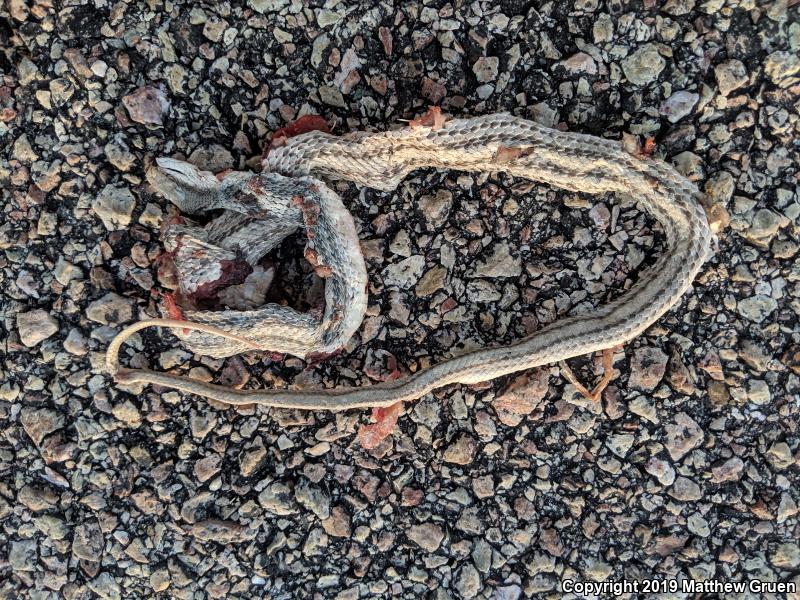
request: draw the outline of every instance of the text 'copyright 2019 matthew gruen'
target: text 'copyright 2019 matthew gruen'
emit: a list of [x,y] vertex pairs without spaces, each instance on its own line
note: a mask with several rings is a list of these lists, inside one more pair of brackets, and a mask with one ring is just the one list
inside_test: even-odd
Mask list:
[[584,582],[567,579],[561,582],[561,592],[588,595],[601,595],[614,597],[623,595],[639,593],[649,594],[660,593],[709,593],[713,594],[726,593],[796,593],[798,585],[794,582],[780,582],[755,579],[740,581],[730,581],[712,580],[700,581],[688,579],[658,579],[624,580],[597,582]]

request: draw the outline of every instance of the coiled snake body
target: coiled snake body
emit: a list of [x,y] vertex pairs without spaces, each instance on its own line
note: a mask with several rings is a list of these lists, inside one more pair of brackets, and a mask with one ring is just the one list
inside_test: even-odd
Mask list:
[[[255,404],[288,408],[327,410],[390,406],[398,402],[413,400],[437,388],[454,383],[470,384],[619,345],[639,335],[677,302],[690,285],[710,251],[711,234],[697,188],[663,161],[629,154],[619,142],[551,129],[504,113],[379,133],[360,132],[337,136],[315,131],[292,138],[267,156],[263,175],[235,173],[219,180],[180,161],[162,160],[159,165],[168,182],[160,187],[185,213],[223,208],[227,234],[205,241],[245,253],[254,243],[237,241],[229,232],[250,226],[249,240],[262,240],[261,247],[251,249],[251,263],[291,231],[304,226],[309,239],[306,255],[326,282],[326,306],[322,316],[301,313],[271,304],[252,311],[185,312],[188,321],[161,319],[142,321],[124,329],[108,348],[107,366],[118,382],[141,382],[170,387],[234,405]],[[381,190],[393,190],[408,173],[423,166],[476,172],[501,171],[575,192],[629,194],[664,226],[666,251],[623,296],[588,313],[566,317],[509,346],[475,350],[396,380],[358,388],[239,390],[167,373],[119,367],[117,355],[122,342],[135,331],[154,325],[171,327],[193,351],[222,357],[252,349],[286,352],[303,357],[319,352],[326,353],[343,346],[359,326],[366,307],[366,274],[352,220],[336,194],[313,176],[340,178]]]

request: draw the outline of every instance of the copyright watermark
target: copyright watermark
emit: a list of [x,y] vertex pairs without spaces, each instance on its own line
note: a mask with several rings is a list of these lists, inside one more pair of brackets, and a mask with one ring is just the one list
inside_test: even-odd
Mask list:
[[714,594],[725,594],[750,592],[759,594],[770,593],[797,593],[797,584],[793,582],[780,582],[755,579],[743,581],[729,581],[713,580],[699,581],[687,579],[651,579],[606,581],[602,582],[580,581],[566,579],[561,582],[561,592],[588,595],[594,595],[619,596],[637,593],[650,594],[672,592]]

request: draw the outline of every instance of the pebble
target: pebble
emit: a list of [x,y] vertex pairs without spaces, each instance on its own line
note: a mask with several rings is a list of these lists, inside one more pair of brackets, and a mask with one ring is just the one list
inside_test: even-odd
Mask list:
[[516,376],[496,398],[492,403],[492,408],[496,411],[498,420],[505,425],[512,427],[517,426],[523,419],[537,408],[545,397],[549,388],[549,370],[541,368],[537,368],[529,372]]
[[207,144],[197,147],[190,155],[188,161],[200,169],[216,173],[234,167],[234,161],[233,157],[229,150],[218,144]]
[[675,472],[671,464],[667,461],[654,457],[649,459],[646,465],[647,472],[658,480],[660,484],[666,487],[671,485],[675,479]]
[[20,414],[20,421],[26,433],[38,447],[42,442],[46,436],[64,427],[65,421],[64,415],[48,408],[23,407]]
[[747,387],[748,399],[749,401],[759,405],[768,404],[771,400],[771,393],[768,386],[764,380],[753,379],[747,382]]
[[661,12],[675,16],[682,16],[691,13],[695,6],[695,0],[668,0],[660,8]]
[[661,381],[665,373],[668,360],[668,356],[659,348],[647,347],[635,349],[633,358],[631,361],[631,374],[628,382],[631,387],[645,391],[653,390]]
[[20,339],[27,347],[34,347],[50,337],[59,331],[59,323],[54,317],[44,310],[40,309],[18,313],[16,319],[17,328],[19,333]]
[[473,598],[477,596],[481,588],[481,583],[480,576],[477,570],[472,564],[468,563],[460,569],[456,577],[454,585],[455,590],[464,598]]
[[122,98],[122,102],[126,109],[131,120],[141,124],[159,126],[163,126],[163,117],[169,113],[170,107],[170,103],[164,92],[160,88],[150,85],[146,85],[139,88]]
[[635,440],[634,436],[630,434],[615,434],[607,438],[605,444],[614,454],[621,458],[625,458],[633,444]]
[[108,160],[111,164],[121,171],[126,172],[131,170],[134,166],[137,160],[135,155],[131,153],[124,143],[118,142],[110,142],[103,147]]
[[735,190],[735,182],[733,177],[728,171],[721,171],[708,178],[703,190],[712,204],[726,205],[732,197]]
[[786,542],[778,545],[769,555],[770,562],[776,567],[787,570],[791,570],[800,566],[800,545],[796,542]]
[[737,306],[737,310],[740,315],[746,319],[755,323],[761,323],[777,309],[777,301],[772,297],[762,294],[757,294],[752,296],[738,301]]
[[334,506],[331,510],[330,517],[322,521],[322,527],[327,534],[333,537],[343,538],[347,539],[351,537],[352,533],[351,517],[342,506]]
[[149,577],[149,583],[154,592],[163,592],[169,588],[171,581],[168,569],[159,569],[152,572]]
[[661,104],[659,111],[662,115],[666,116],[671,123],[675,123],[679,121],[690,114],[699,100],[699,94],[686,91],[679,91],[674,93]]
[[193,536],[200,540],[214,542],[224,544],[239,544],[255,538],[256,532],[241,524],[234,521],[215,519],[209,519],[195,523],[190,526],[190,531]]
[[36,540],[20,540],[9,543],[8,562],[14,572],[35,571],[38,561],[37,544]]
[[749,241],[763,247],[767,247],[772,239],[780,229],[781,223],[781,219],[779,215],[768,209],[760,209],[754,213],[749,227],[743,232],[743,236]]
[[425,266],[425,258],[421,255],[414,255],[387,267],[384,271],[384,284],[388,286],[396,286],[402,288],[409,287],[416,283],[422,274]]
[[764,63],[764,72],[775,84],[782,88],[787,88],[800,82],[800,57],[797,52],[783,51],[774,52],[768,55]]
[[522,271],[521,258],[512,256],[510,246],[506,241],[495,245],[492,249],[491,254],[478,264],[473,272],[472,277],[484,277],[488,278],[511,277],[516,277],[520,275]]
[[142,421],[142,414],[133,402],[129,400],[125,400],[125,401],[114,406],[111,411],[115,418],[133,428],[138,427]]
[[495,57],[480,57],[473,65],[472,69],[478,82],[483,83],[492,82],[496,80],[498,74],[499,64],[499,58]]
[[690,451],[700,445],[704,438],[704,434],[701,428],[695,420],[685,412],[679,412],[674,418],[672,422],[665,426],[666,438],[664,444],[672,459],[676,461],[680,459]]
[[86,317],[95,322],[105,325],[118,325],[131,320],[134,314],[133,307],[133,301],[123,297],[113,292],[109,292],[100,298],[88,304],[86,311]]
[[786,442],[776,442],[771,445],[767,452],[767,459],[769,460],[773,467],[779,470],[787,468],[795,463],[791,450]]
[[444,462],[459,465],[465,465],[469,464],[474,460],[477,449],[477,443],[474,438],[467,434],[461,434],[450,444],[444,452],[443,458]]
[[262,14],[272,12],[278,12],[290,5],[290,0],[247,0],[247,5],[257,12]]
[[421,196],[418,200],[419,208],[423,214],[427,223],[433,228],[441,227],[447,220],[452,208],[453,200],[453,194],[446,190],[438,190],[435,194]]
[[702,491],[699,485],[691,479],[682,476],[678,476],[669,492],[669,494],[677,500],[687,502],[699,500],[702,496]]
[[419,280],[415,288],[416,295],[419,297],[426,297],[431,295],[444,287],[447,274],[447,269],[440,265],[434,267],[425,273]]
[[714,71],[720,94],[727,97],[732,92],[744,86],[748,83],[749,79],[746,68],[740,60],[734,59],[729,59],[715,66]]
[[55,278],[61,285],[66,286],[73,280],[78,279],[82,279],[83,275],[81,269],[63,258],[63,256],[60,256],[57,261],[53,274]]
[[330,515],[330,497],[322,488],[302,482],[295,490],[295,495],[297,502],[312,512],[320,519],[327,519]]
[[95,521],[89,521],[80,525],[75,528],[72,543],[72,554],[77,558],[92,562],[98,562],[102,556],[104,545],[103,536],[98,523]]
[[733,457],[721,464],[712,468],[712,480],[716,483],[722,483],[730,481],[736,481],[741,477],[741,473],[744,467],[743,461],[737,457]]
[[258,499],[261,506],[275,515],[287,516],[298,512],[298,508],[294,502],[294,495],[289,487],[281,483],[273,483],[268,486],[259,494]]
[[432,553],[438,550],[444,538],[444,533],[441,527],[432,523],[421,523],[423,524],[414,525],[408,530],[407,537],[421,548],[427,552]]
[[644,86],[656,80],[661,72],[665,68],[666,62],[659,52],[656,44],[644,44],[622,61],[621,66],[626,78],[635,85]]
[[584,52],[579,52],[560,62],[559,64],[566,69],[567,72],[575,74],[585,73],[589,75],[594,75],[598,73],[597,65],[592,57],[588,54]]
[[92,202],[92,209],[99,218],[100,218],[107,230],[112,231],[126,228],[131,222],[132,215],[136,202],[134,197],[130,190],[126,187],[119,187],[109,183]]
[[104,572],[88,582],[88,588],[104,600],[119,600],[122,596],[122,591],[120,586],[110,573]]

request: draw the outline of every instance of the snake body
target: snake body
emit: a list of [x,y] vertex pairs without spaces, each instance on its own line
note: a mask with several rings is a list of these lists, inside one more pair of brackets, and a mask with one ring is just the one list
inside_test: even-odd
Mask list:
[[[256,314],[226,315],[223,320],[196,323],[155,319],[137,323],[123,330],[110,346],[106,363],[118,382],[159,384],[233,405],[254,404],[288,408],[326,410],[389,406],[398,402],[414,400],[435,389],[452,383],[471,384],[623,344],[642,333],[680,299],[710,253],[711,233],[697,188],[663,161],[627,152],[620,142],[547,128],[531,121],[502,113],[473,118],[451,120],[438,127],[420,126],[379,133],[360,132],[337,136],[315,131],[289,139],[285,145],[272,151],[264,161],[266,187],[276,175],[290,188],[272,192],[272,197],[301,194],[289,178],[302,178],[297,185],[325,186],[309,176],[340,178],[382,190],[393,190],[408,173],[423,166],[474,172],[499,171],[576,192],[598,193],[613,192],[630,195],[664,226],[666,250],[623,296],[590,312],[564,318],[508,346],[475,350],[398,379],[368,386],[325,389],[255,390],[233,389],[167,373],[119,367],[117,357],[121,344],[131,333],[153,325],[168,326],[183,335],[191,331],[194,349],[203,353],[206,347],[220,355],[250,349],[276,350],[280,341],[268,332],[277,325],[286,326],[285,319],[266,308]],[[285,350],[301,356],[345,342],[360,322],[364,305],[359,304],[345,313],[328,308],[349,293],[351,298],[366,302],[349,286],[347,269],[338,269],[338,274],[326,280],[326,311],[321,320],[305,324],[308,336],[298,339],[300,346]],[[363,293],[362,261],[333,242],[324,259],[335,270],[345,259]],[[248,175],[236,175],[228,192],[213,194],[215,198],[236,196]],[[199,200],[193,211],[209,206],[207,195],[183,194]],[[347,320],[346,327],[331,327],[330,317]],[[246,212],[254,209],[229,203],[225,209]],[[326,346],[320,332],[335,330]],[[210,344],[213,337],[222,338],[224,346]],[[343,236],[352,243],[353,230]]]

